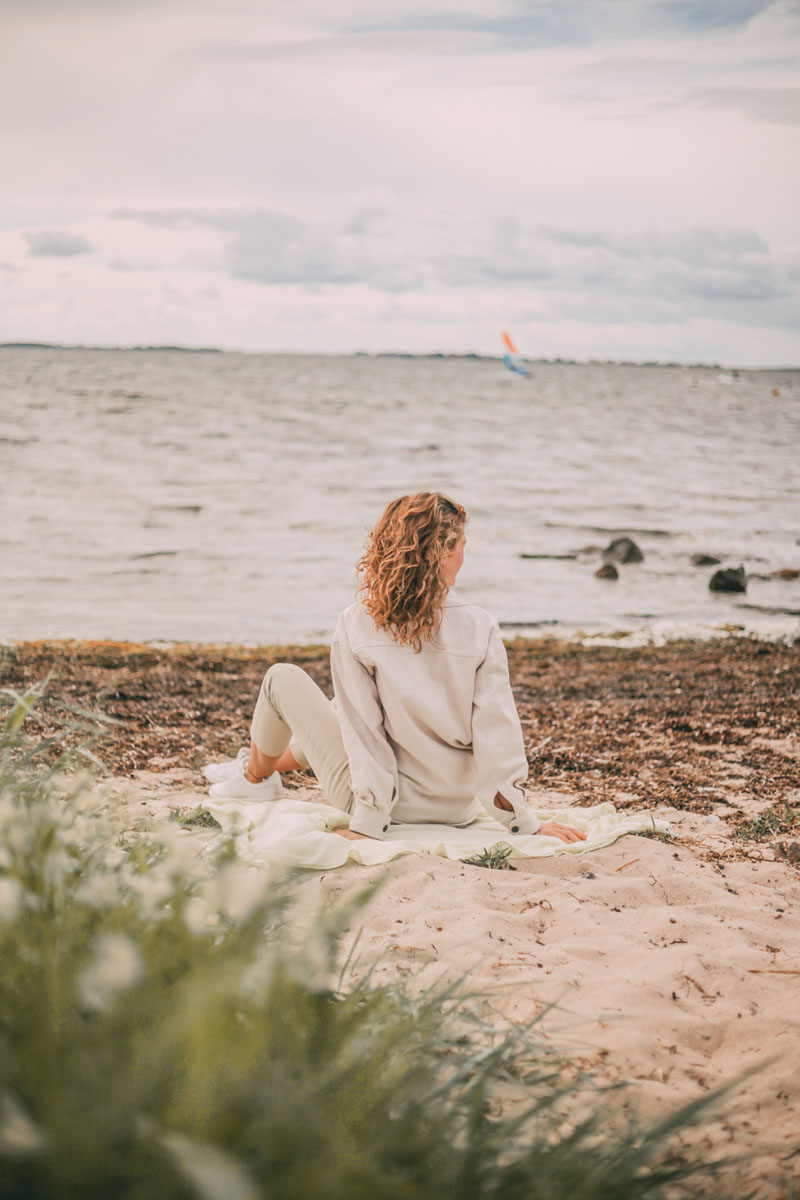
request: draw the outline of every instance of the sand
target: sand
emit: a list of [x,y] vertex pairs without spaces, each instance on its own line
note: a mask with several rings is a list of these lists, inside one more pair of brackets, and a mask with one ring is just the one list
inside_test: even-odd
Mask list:
[[[404,976],[416,987],[469,974],[469,988],[489,995],[499,1026],[539,1018],[544,1036],[602,1083],[627,1082],[626,1096],[644,1117],[654,1117],[740,1079],[718,1116],[687,1137],[705,1153],[744,1156],[730,1174],[731,1195],[788,1196],[788,1180],[800,1181],[800,1091],[797,1078],[800,1041],[800,870],[768,842],[743,849],[729,825],[716,818],[660,805],[649,810],[671,822],[680,838],[673,842],[630,835],[589,854],[517,862],[515,870],[489,870],[428,856],[408,857],[386,867],[346,866],[323,874],[307,873],[303,887],[327,900],[343,897],[379,878],[384,884],[362,915],[355,974],[373,968],[376,983]],[[103,795],[128,829],[158,828],[174,809],[192,810],[206,793],[197,771],[178,769],[162,773],[142,771],[103,784]],[[535,807],[581,803],[578,795],[538,788],[528,794]],[[200,852],[212,833],[186,830]],[[320,801],[315,787],[292,793]]]

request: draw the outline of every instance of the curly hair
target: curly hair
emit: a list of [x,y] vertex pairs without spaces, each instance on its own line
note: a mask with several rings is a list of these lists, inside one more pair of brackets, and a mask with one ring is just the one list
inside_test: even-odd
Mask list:
[[424,642],[430,640],[439,624],[448,587],[441,570],[442,557],[455,547],[464,531],[467,516],[463,507],[440,493],[421,492],[398,498],[390,503],[371,532],[363,555],[356,565],[361,578],[362,604],[378,628],[386,630],[398,643],[412,646],[418,654]]

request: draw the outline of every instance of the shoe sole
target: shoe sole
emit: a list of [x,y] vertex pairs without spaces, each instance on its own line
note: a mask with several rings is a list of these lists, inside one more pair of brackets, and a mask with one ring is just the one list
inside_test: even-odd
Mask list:
[[[261,784],[251,784],[239,771],[225,779],[216,781],[209,789],[209,796],[221,799],[234,799],[268,801],[283,799],[285,792],[279,775],[271,777],[274,781],[262,791],[265,786],[263,781]],[[237,785],[237,791],[232,794],[217,789],[226,789],[235,781]],[[238,792],[239,787],[242,791]]]
[[221,784],[214,784],[209,790],[210,797],[218,799],[224,799],[249,800],[265,802],[277,801],[283,798],[285,794],[282,788],[279,792],[272,791],[268,794],[260,793],[248,793],[236,795],[232,795],[215,791],[216,787],[221,786]]

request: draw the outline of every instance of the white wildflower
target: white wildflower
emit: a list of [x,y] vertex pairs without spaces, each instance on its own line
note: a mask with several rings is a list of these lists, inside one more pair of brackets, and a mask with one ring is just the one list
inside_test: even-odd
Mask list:
[[0,1097],[0,1152],[11,1157],[22,1157],[41,1152],[45,1146],[45,1137],[43,1133],[12,1096],[7,1094]]
[[105,852],[104,864],[107,870],[117,870],[127,858],[126,852],[122,846],[115,845],[107,848]]
[[287,959],[287,969],[290,977],[303,986],[313,989],[323,989],[331,984],[331,943],[330,936],[323,928],[310,930],[308,935],[298,948],[297,952],[290,955]]
[[64,885],[68,879],[74,875],[77,869],[76,859],[62,846],[48,853],[42,865],[42,878],[45,885],[54,888],[58,888]]
[[261,947],[257,956],[243,972],[240,981],[240,990],[243,997],[257,1001],[263,997],[276,970],[276,956],[271,949]]
[[270,885],[270,879],[264,871],[256,868],[239,866],[230,893],[226,898],[226,912],[233,919],[239,921],[246,919],[265,902]]
[[212,882],[210,890],[210,899],[220,913],[237,922],[245,920],[265,898],[269,885],[269,878],[265,873],[255,868],[249,868],[235,862],[223,867]]
[[183,906],[182,914],[183,920],[189,932],[195,936],[200,936],[208,930],[211,913],[211,909],[207,899],[204,895],[196,895],[189,898]]
[[17,810],[12,816],[9,824],[4,830],[4,841],[11,853],[24,854],[28,849],[32,840],[32,822],[23,819],[23,815]]
[[0,920],[10,924],[16,920],[22,907],[24,890],[18,881],[4,876],[0,876]]
[[137,907],[140,915],[148,919],[157,919],[165,914],[167,903],[173,898],[174,888],[172,882],[156,870],[151,868],[145,872],[128,871],[125,875],[125,885],[128,892],[132,893],[137,902]]
[[160,873],[174,881],[186,883],[198,882],[208,876],[208,864],[201,854],[196,836],[186,830],[178,829],[173,826],[161,830],[159,834],[159,844],[161,851],[161,856],[157,865]]
[[100,908],[111,907],[120,902],[120,890],[118,878],[112,874],[101,874],[97,873],[87,877],[82,880],[76,890],[75,895],[76,900],[94,908]]
[[129,937],[117,934],[103,934],[96,939],[94,959],[79,977],[78,983],[82,1000],[88,1008],[100,1010],[107,1008],[117,994],[131,987],[142,977],[143,963],[136,947]]
[[89,816],[80,813],[74,815],[69,827],[69,843],[82,847],[87,847],[98,840],[98,828],[97,821]]

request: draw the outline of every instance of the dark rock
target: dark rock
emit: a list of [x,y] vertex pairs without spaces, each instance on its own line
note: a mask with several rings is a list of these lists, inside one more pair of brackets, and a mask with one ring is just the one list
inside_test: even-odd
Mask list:
[[772,577],[784,580],[797,580],[800,576],[800,570],[792,568],[783,568],[772,572]]
[[626,536],[621,536],[613,539],[601,554],[605,562],[629,563],[643,562],[644,555],[636,543],[630,538]]
[[709,589],[716,592],[741,593],[746,592],[747,583],[744,566],[737,568],[726,568],[715,572],[709,582]]
[[695,566],[701,567],[718,565],[721,561],[720,559],[712,555],[701,553],[696,553],[691,555],[691,564]]
[[615,566],[610,563],[604,563],[595,573],[596,578],[614,580],[618,579],[619,574]]

